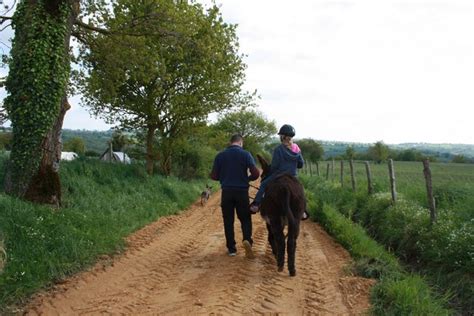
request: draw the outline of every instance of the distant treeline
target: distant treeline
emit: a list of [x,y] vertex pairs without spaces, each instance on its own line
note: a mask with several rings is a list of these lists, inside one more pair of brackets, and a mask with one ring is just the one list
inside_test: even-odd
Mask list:
[[[429,157],[431,161],[445,162],[474,163],[474,145],[462,144],[438,144],[416,143],[406,143],[402,144],[387,144],[387,156],[398,161],[420,161]],[[365,143],[358,143],[327,141],[317,141],[322,147],[324,151],[322,159],[346,159],[351,158],[357,160],[374,160],[370,152],[370,148],[375,144]],[[77,130],[63,129],[62,136],[63,144],[75,139],[79,138],[83,140],[85,147],[86,154],[93,155],[97,155],[101,154],[107,149],[108,145],[112,138],[113,130],[103,131]],[[4,128],[0,130],[0,150],[9,150],[9,144],[11,140],[11,134],[9,128]]]
[[[474,145],[462,144],[437,144],[415,143],[406,143],[402,144],[388,144],[388,155],[395,160],[400,161],[419,161],[428,157],[433,161],[446,162],[474,162]],[[359,160],[372,160],[369,154],[369,148],[374,144],[366,143],[332,142],[330,141],[319,141],[322,145],[324,149],[324,159],[341,158],[346,156],[347,148],[352,148],[354,152],[354,159]]]

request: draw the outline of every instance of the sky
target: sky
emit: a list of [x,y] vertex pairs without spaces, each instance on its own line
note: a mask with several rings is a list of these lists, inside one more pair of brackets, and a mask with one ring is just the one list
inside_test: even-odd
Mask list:
[[[258,109],[278,125],[291,124],[296,128],[296,138],[309,137],[320,140],[348,141],[369,143],[382,140],[388,143],[416,142],[437,143],[461,143],[474,144],[474,126],[471,122],[474,117],[474,2],[470,0],[299,0],[292,1],[268,0],[217,0],[226,21],[238,24],[237,32],[242,53],[248,66],[246,88],[250,91],[257,90],[260,96]],[[92,119],[85,109],[81,108],[79,98],[70,99],[73,107],[66,116],[64,127],[75,129],[108,129],[108,125],[101,121]],[[4,40],[6,34],[0,34],[0,39]],[[201,0],[205,4],[211,1]]]

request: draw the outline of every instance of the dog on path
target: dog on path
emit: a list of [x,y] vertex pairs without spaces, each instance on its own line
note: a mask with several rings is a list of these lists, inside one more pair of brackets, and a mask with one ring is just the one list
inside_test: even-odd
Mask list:
[[206,188],[201,194],[201,205],[204,206],[207,202],[210,196],[212,187],[206,184]]

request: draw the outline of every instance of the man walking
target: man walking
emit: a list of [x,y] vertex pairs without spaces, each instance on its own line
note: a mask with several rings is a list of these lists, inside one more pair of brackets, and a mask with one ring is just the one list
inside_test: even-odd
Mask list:
[[229,146],[215,157],[211,174],[211,178],[220,182],[222,190],[221,204],[227,248],[229,256],[235,256],[237,251],[234,236],[234,228],[235,210],[240,221],[243,237],[243,245],[247,258],[254,258],[252,247],[252,227],[251,214],[249,208],[249,197],[248,192],[249,186],[249,182],[257,179],[260,173],[256,166],[255,161],[251,154],[243,149],[243,136],[236,134],[231,137]]

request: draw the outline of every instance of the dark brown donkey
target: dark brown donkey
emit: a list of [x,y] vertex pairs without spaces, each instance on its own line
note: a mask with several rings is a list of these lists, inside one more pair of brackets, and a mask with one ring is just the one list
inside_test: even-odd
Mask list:
[[[269,182],[265,189],[265,195],[260,207],[260,212],[267,224],[268,236],[268,240],[271,246],[273,254],[275,255],[279,272],[283,271],[285,255],[285,246],[284,225],[288,225],[287,245],[288,259],[288,268],[290,276],[296,276],[295,262],[296,242],[299,234],[300,222],[306,206],[303,187],[296,177],[288,174],[283,174],[277,176]],[[270,167],[266,160],[258,154],[257,157],[263,169],[262,176],[262,181],[269,173]]]

